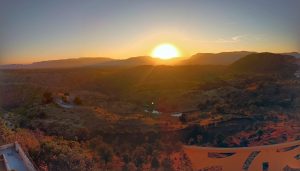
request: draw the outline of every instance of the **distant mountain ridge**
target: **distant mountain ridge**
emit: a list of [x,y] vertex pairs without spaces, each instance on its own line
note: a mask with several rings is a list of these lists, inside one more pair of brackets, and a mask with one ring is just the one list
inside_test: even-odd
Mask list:
[[231,64],[241,58],[245,56],[256,52],[241,51],[237,51],[235,52],[230,52],[212,53],[198,53],[192,56],[188,59],[182,62],[181,64],[190,65],[227,65]]
[[0,69],[32,69],[53,68],[65,68],[86,67],[99,67],[120,66],[128,66],[149,65],[173,65],[177,63],[183,59],[179,58],[175,58],[170,60],[164,60],[147,56],[139,56],[137,57],[132,57],[125,59],[114,59],[102,57],[84,58],[73,58],[69,59],[53,60],[37,62],[35,62],[31,64],[16,64],[0,65]]
[[[35,62],[31,64],[20,64],[0,65],[0,69],[31,69],[54,68],[65,68],[88,67],[100,67],[121,66],[130,67],[128,66],[151,65],[229,65],[248,55],[252,54],[256,54],[258,52],[240,51],[236,51],[232,52],[210,53],[198,53],[188,58],[180,57],[181,58],[176,58],[169,60],[164,60],[147,56],[142,56],[132,57],[125,59],[113,59],[105,57],[86,57],[66,59],[54,60]],[[300,58],[300,54],[296,52],[289,53],[282,53],[282,55],[290,55],[296,58]]]
[[140,56],[136,57],[133,57],[125,59],[111,61],[105,62],[98,64],[98,66],[131,66],[148,65],[173,65],[180,64],[183,59],[186,59],[184,58],[175,58],[167,60],[160,59],[158,58],[154,58],[147,56]]
[[7,69],[24,69],[31,68],[35,69],[42,68],[66,68],[79,67],[83,67],[92,66],[98,63],[108,62],[109,61],[113,61],[114,59],[103,57],[81,57],[81,58],[61,59],[57,60],[53,60],[45,61],[35,62],[31,64],[18,64],[0,65],[0,68]]
[[146,65],[157,65],[159,61],[156,59],[146,56],[140,56],[136,57],[131,57],[127,59],[122,59],[110,61],[105,62],[97,64],[96,66],[129,66]]
[[113,59],[104,57],[91,58],[87,57],[86,58],[82,58],[66,59],[58,60],[46,61],[36,62],[30,65],[33,67],[71,67],[86,66],[93,65],[96,63],[100,63],[109,61],[113,61]]
[[296,64],[296,60],[297,60],[294,56],[288,55],[270,53],[264,52],[266,53],[260,53],[250,54],[238,60],[229,66],[232,70],[240,72],[262,73],[292,73],[292,74],[299,68]]

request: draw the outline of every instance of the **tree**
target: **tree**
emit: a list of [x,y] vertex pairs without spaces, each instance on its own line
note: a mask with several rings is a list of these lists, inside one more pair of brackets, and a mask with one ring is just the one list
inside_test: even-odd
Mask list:
[[187,118],[187,114],[183,113],[179,118],[180,121],[184,123],[186,123],[188,119]]
[[122,155],[122,158],[125,164],[127,165],[131,160],[131,159],[128,153],[126,153]]
[[228,145],[224,142],[225,140],[225,136],[222,134],[217,134],[216,138],[215,136],[216,142],[216,144],[220,147],[225,147]]
[[48,103],[52,103],[53,101],[52,93],[47,91],[47,93],[46,91],[43,95],[43,103],[48,104]]
[[123,166],[122,171],[135,171],[137,169],[135,165],[136,164],[134,164],[131,162],[129,162],[129,163]]
[[157,170],[160,166],[159,159],[158,161],[157,157],[153,157],[151,163],[151,168],[155,170]]
[[101,152],[101,158],[105,163],[106,164],[112,160],[112,152],[111,148],[103,148]]
[[261,140],[261,136],[264,134],[263,130],[259,129],[256,133],[258,136],[258,140]]
[[76,134],[78,138],[78,140],[81,140],[79,141],[84,140],[85,140],[89,137],[90,133],[88,129],[84,127],[80,127],[82,128],[78,128],[76,131]]
[[43,111],[42,111],[38,113],[37,116],[38,118],[43,119],[47,118],[47,114]]
[[82,105],[82,101],[79,97],[75,97],[74,101],[73,102],[77,105]]
[[144,147],[146,151],[146,155],[150,155],[151,156],[152,155],[154,150],[152,145],[148,143],[147,142],[144,146]]
[[101,159],[104,163],[105,165],[105,169],[106,167],[109,161],[110,162],[112,160],[113,154],[111,147],[107,145],[101,145],[97,150],[98,153]]
[[135,160],[135,164],[137,168],[142,168],[143,165],[146,161],[145,162],[146,158],[146,150],[142,147],[137,147],[135,150],[133,155]]
[[215,107],[215,112],[217,113],[224,114],[225,112],[224,105],[221,104],[217,104],[213,107]]
[[173,164],[170,158],[165,158],[162,162],[163,170],[168,171],[173,171],[174,170],[173,165]]
[[61,100],[65,103],[69,102],[68,101],[66,96],[61,96]]
[[243,147],[247,147],[249,143],[249,142],[244,136],[240,141],[240,146]]

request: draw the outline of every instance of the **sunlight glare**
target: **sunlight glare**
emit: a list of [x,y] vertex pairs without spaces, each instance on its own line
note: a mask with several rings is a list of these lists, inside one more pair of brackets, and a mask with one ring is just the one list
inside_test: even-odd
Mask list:
[[175,58],[180,56],[180,52],[179,51],[174,45],[170,44],[166,44],[168,43],[164,44],[161,44],[155,47],[152,52],[151,55],[154,58],[166,59],[170,59]]

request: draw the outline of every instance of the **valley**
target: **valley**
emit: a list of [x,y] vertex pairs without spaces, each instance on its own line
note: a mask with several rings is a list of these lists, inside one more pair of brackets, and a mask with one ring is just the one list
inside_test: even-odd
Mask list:
[[193,167],[183,148],[185,146],[218,147],[246,147],[284,143],[300,140],[299,110],[300,90],[299,81],[295,74],[299,68],[294,57],[268,53],[258,53],[248,55],[229,65],[144,65],[128,67],[101,67],[22,69],[3,69],[0,73],[0,99],[2,120],[1,131],[3,136],[0,142],[7,142],[13,139],[18,141],[30,155],[40,168],[74,170],[96,170],[100,168],[111,170],[148,170],[155,168],[159,168],[163,170],[189,170]]

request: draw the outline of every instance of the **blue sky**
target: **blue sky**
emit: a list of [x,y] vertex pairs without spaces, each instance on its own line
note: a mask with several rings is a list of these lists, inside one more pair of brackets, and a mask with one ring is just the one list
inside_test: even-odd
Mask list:
[[300,0],[253,0],[249,1],[241,0],[141,0],[45,0],[0,0],[0,63],[27,63],[42,60],[91,56],[101,56],[117,58],[124,58],[141,55],[149,55],[150,51],[158,44],[166,42],[176,45],[182,52],[186,56],[199,52],[215,52],[241,50],[281,52],[300,51]]

